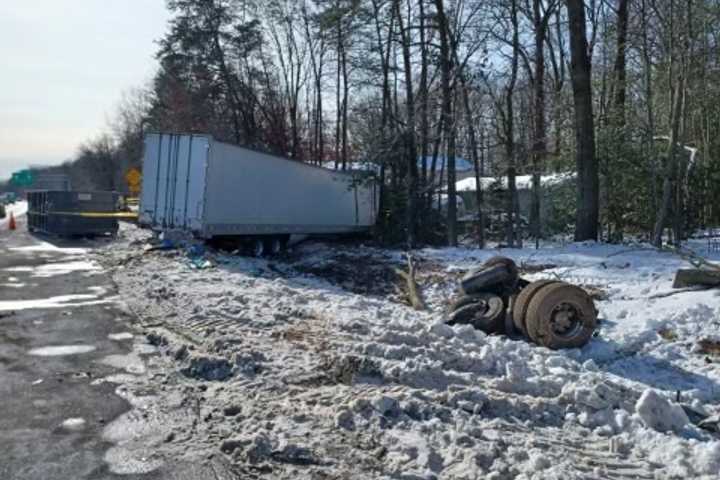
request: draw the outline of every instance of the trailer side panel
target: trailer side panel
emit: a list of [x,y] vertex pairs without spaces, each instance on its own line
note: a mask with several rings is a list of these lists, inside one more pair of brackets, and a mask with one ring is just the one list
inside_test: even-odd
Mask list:
[[342,233],[366,230],[375,223],[376,202],[373,192],[375,183],[361,182],[353,175],[312,166],[272,155],[218,142],[212,142],[212,159],[208,173],[207,194],[207,206],[204,231],[206,236],[242,234],[315,233]]

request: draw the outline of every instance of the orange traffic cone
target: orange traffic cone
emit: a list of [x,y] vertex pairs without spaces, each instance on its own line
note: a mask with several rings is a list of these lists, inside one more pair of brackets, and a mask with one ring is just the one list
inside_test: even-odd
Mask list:
[[13,212],[10,212],[9,225],[8,223],[9,229],[10,230],[16,230],[16,223],[15,219],[14,214]]

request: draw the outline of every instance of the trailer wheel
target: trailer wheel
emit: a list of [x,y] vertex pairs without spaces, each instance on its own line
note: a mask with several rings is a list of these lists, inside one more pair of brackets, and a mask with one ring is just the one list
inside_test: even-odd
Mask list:
[[261,257],[265,254],[266,248],[265,241],[261,238],[255,238],[252,243],[252,255],[255,257]]
[[278,255],[283,249],[283,245],[281,240],[279,236],[274,236],[267,240],[265,248],[266,252],[271,256]]
[[531,283],[522,289],[513,303],[512,312],[512,317],[513,323],[516,329],[526,336],[528,335],[526,324],[527,309],[531,300],[539,290],[548,285],[559,282],[556,280],[541,280]]
[[487,333],[494,333],[499,332],[502,328],[505,309],[505,304],[503,300],[500,296],[488,293],[483,293],[475,295],[464,297],[458,302],[463,301],[464,303],[451,313],[446,323],[450,325],[461,324],[468,324]]
[[537,344],[553,349],[581,347],[587,343],[595,330],[597,319],[597,312],[590,296],[579,287],[562,282],[558,282],[544,287],[532,298],[527,309],[526,322],[529,337]]

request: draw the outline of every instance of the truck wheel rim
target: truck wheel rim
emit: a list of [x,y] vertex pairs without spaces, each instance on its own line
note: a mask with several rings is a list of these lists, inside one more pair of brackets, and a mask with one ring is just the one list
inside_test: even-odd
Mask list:
[[583,325],[581,312],[576,306],[570,303],[564,302],[555,306],[552,311],[550,319],[550,326],[554,334],[561,337],[573,337],[581,330]]
[[489,306],[487,302],[488,301],[482,300],[475,304],[476,311],[474,317],[475,319],[479,319],[484,318],[487,314],[489,310]]

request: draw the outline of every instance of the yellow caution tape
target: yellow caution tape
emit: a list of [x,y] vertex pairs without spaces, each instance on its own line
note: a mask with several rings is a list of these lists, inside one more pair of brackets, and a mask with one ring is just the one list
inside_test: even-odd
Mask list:
[[138,219],[138,212],[51,212],[51,214],[78,216],[88,218],[108,218],[131,219]]

